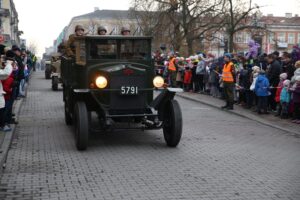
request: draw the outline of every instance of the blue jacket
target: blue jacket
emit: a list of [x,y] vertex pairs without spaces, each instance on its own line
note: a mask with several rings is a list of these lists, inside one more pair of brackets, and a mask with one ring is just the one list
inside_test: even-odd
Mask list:
[[264,74],[260,74],[257,78],[255,86],[255,94],[258,96],[269,96],[269,81],[265,75]]
[[291,98],[290,93],[289,93],[287,88],[285,87],[283,87],[282,91],[281,89],[280,98],[280,102],[283,103],[289,103]]

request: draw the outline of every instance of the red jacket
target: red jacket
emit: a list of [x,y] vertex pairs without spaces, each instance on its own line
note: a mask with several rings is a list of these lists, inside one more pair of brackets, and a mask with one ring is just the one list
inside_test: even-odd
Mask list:
[[277,87],[276,92],[275,98],[275,102],[279,103],[280,101],[280,94],[283,87],[283,81],[280,81]]
[[3,90],[7,93],[4,96],[5,100],[9,100],[12,96],[12,88],[14,80],[13,75],[12,73],[7,79],[3,80],[2,79]]
[[184,84],[190,84],[191,82],[192,75],[192,71],[190,70],[185,70],[184,75]]

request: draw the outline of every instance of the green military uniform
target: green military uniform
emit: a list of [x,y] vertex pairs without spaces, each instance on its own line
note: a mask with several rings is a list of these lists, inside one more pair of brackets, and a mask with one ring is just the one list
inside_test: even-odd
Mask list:
[[75,55],[75,39],[76,35],[75,34],[71,34],[69,37],[69,38],[66,44],[66,49],[65,47],[66,52],[65,52],[68,57],[74,57]]

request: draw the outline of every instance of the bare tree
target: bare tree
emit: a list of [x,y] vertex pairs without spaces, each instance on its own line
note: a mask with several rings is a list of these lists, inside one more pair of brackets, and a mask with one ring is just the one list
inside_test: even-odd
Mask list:
[[174,49],[179,50],[182,42],[182,37],[179,37],[180,32],[175,30],[179,28],[178,22],[169,18],[169,13],[167,12],[168,8],[164,5],[154,0],[133,0],[133,6],[130,10],[132,16],[136,19],[137,23],[141,30],[144,35],[153,36],[154,40],[154,44],[158,45],[160,43],[170,43]]
[[234,37],[235,33],[248,29],[264,29],[264,27],[258,26],[255,21],[253,22],[253,18],[255,20],[255,13],[259,11],[259,7],[255,4],[253,4],[252,0],[224,0],[224,9],[223,18],[225,19],[224,24],[225,31],[228,37],[229,51],[232,52],[234,48]]
[[[176,48],[179,48],[183,39],[187,41],[186,42],[188,47],[188,53],[191,54],[193,53],[193,44],[195,40],[205,37],[205,33],[212,30],[220,27],[220,17],[223,0],[209,0],[211,1],[203,0],[145,0],[150,4],[158,6],[155,10],[160,12],[160,16],[165,16],[164,20],[168,22],[169,27],[165,29],[172,33],[172,35],[170,38],[172,43],[177,43]],[[142,0],[136,0],[136,5],[141,5]],[[156,23],[157,27],[161,25],[160,23]],[[149,6],[146,7],[149,8]]]
[[97,30],[98,24],[97,22],[98,20],[91,17],[89,18],[88,27],[88,34],[94,35],[97,34]]

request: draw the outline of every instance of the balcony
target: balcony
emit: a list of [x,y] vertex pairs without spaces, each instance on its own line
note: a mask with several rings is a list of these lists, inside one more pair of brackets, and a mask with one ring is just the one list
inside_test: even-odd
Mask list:
[[11,14],[10,13],[9,9],[0,8],[0,17],[7,17]]

